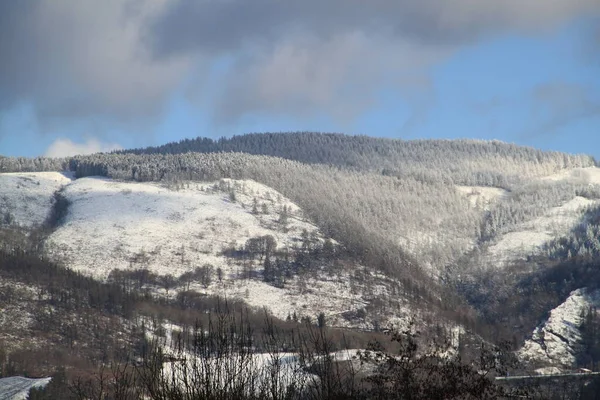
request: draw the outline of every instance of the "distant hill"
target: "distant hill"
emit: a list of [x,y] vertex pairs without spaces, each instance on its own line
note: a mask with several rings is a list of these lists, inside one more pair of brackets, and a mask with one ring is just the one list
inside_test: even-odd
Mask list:
[[572,155],[556,152],[549,152],[502,142],[463,139],[459,140],[407,140],[378,138],[329,133],[294,132],[290,133],[254,133],[215,140],[207,138],[186,139],[159,146],[120,151],[122,153],[145,154],[180,154],[190,152],[210,153],[219,152],[238,152],[279,157],[302,162],[333,165],[394,175],[414,175],[420,178],[437,179],[451,179],[457,184],[492,186],[504,186],[519,178],[552,174],[562,169],[595,166],[594,158],[586,155]]
[[600,272],[600,170],[591,156],[551,152],[494,141],[462,140],[425,140],[409,141],[321,133],[276,133],[235,136],[228,139],[192,139],[156,147],[57,159],[0,157],[0,223],[8,238],[11,228],[33,232],[44,257],[99,280],[173,301],[189,290],[201,295],[232,297],[254,307],[267,307],[278,319],[314,317],[321,313],[334,326],[375,331],[388,323],[408,324],[411,313],[418,315],[424,326],[459,326],[490,340],[511,339],[516,349],[536,332],[541,332],[549,312],[568,299],[573,291],[592,287]]

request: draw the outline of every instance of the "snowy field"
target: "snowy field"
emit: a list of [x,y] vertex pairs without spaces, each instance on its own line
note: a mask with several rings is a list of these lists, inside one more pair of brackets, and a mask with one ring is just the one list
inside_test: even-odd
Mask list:
[[39,172],[35,173],[6,173],[0,174],[0,224],[9,222],[20,225],[30,227],[42,224],[46,218],[51,208],[54,193],[64,185],[69,184],[72,180],[71,175],[55,172]]
[[527,340],[518,353],[520,359],[526,362],[541,365],[548,365],[559,366],[565,370],[571,370],[575,363],[577,351],[580,344],[581,336],[579,329],[582,323],[582,311],[588,310],[590,306],[596,307],[600,306],[600,290],[590,291],[583,289],[579,289],[572,292],[566,301],[552,311],[547,321],[536,328],[531,338]]
[[51,378],[34,379],[16,376],[18,377],[12,377],[0,378],[0,400],[26,400],[29,395],[29,391],[33,388],[43,388],[50,382]]
[[[51,253],[63,259],[69,267],[104,280],[112,269],[147,268],[156,273],[179,275],[207,263],[222,269],[227,277],[233,277],[240,271],[228,263],[222,252],[232,246],[242,247],[249,238],[271,234],[275,239],[279,248],[292,248],[300,243],[303,229],[321,238],[316,227],[305,220],[298,207],[271,189],[251,181],[228,182],[235,188],[236,200],[232,201],[228,192],[214,189],[215,184],[192,183],[178,190],[171,189],[159,184],[112,181],[103,177],[81,178],[66,187],[64,194],[71,202],[65,223],[49,237],[48,248]],[[280,211],[284,205],[291,210],[286,229],[278,222]],[[252,212],[254,198],[258,204],[258,214]]]
[[[232,181],[180,184],[177,189],[154,183],[123,182],[97,177],[77,179],[65,187],[64,194],[71,202],[65,223],[52,233],[47,243],[47,252],[73,269],[100,279],[107,279],[111,270],[146,268],[160,275],[170,274],[176,277],[207,263],[223,271],[223,279],[219,282],[215,273],[208,288],[192,282],[190,289],[203,293],[243,299],[251,306],[269,309],[274,316],[284,319],[295,311],[298,317],[309,316],[314,319],[320,311],[325,313],[331,325],[372,328],[365,320],[350,321],[341,314],[365,308],[374,297],[387,298],[393,295],[389,289],[390,283],[383,275],[369,274],[370,286],[366,287],[354,283],[352,277],[355,271],[347,266],[341,274],[331,275],[321,270],[303,278],[294,277],[286,282],[285,288],[278,288],[261,281],[262,265],[258,259],[253,262],[254,279],[242,279],[244,269],[242,262],[223,256],[223,251],[231,247],[242,248],[249,238],[266,235],[274,236],[279,250],[292,249],[301,245],[303,230],[320,242],[324,239],[317,227],[307,221],[298,207],[274,190],[252,181]],[[395,295],[394,314],[387,316],[399,324],[409,312]],[[289,212],[285,228],[278,220],[284,205]],[[171,290],[168,295],[173,296],[177,291]]]
[[[316,356],[302,360],[298,353],[275,351],[264,353],[243,354],[234,352],[222,356],[208,357],[204,358],[182,348],[177,342],[177,337],[182,331],[182,327],[165,322],[162,326],[163,335],[159,337],[150,331],[145,332],[149,341],[161,347],[168,360],[162,364],[162,374],[167,380],[183,386],[185,382],[198,377],[203,381],[210,381],[212,385],[219,387],[226,384],[231,387],[240,384],[250,390],[268,389],[271,382],[276,381],[284,390],[290,386],[301,387],[317,384],[320,379],[317,375],[308,371],[307,367],[322,361],[325,356]],[[351,366],[350,370],[357,374],[373,372],[373,364],[361,362],[360,355],[368,353],[374,355],[371,351],[362,349],[348,349],[329,353],[328,359],[336,362],[349,362]],[[149,319],[146,326],[155,326]]]

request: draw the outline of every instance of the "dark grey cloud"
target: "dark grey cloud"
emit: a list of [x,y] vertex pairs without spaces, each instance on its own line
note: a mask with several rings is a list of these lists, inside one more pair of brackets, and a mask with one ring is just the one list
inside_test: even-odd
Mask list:
[[558,82],[539,85],[533,90],[531,95],[532,103],[532,116],[534,121],[536,121],[536,127],[526,132],[523,136],[527,138],[532,138],[547,135],[554,135],[562,128],[578,121],[598,116],[600,116],[600,98],[594,97],[593,88],[583,86],[576,83]]
[[530,0],[526,2],[513,0],[431,0],[427,1],[409,0],[309,0],[301,1],[261,0],[209,0],[189,1],[182,0],[171,3],[166,12],[151,25],[150,37],[152,45],[157,57],[189,51],[205,51],[212,52],[233,51],[253,42],[275,43],[291,31],[308,32],[320,38],[326,39],[345,33],[359,31],[396,36],[420,43],[435,44],[458,44],[467,42],[496,31],[514,28],[528,30],[542,28],[588,11],[598,11],[599,6],[597,0],[562,0],[550,2],[542,0]]
[[125,119],[156,113],[164,99],[177,83],[189,64],[187,56],[154,61],[146,48],[140,44],[144,25],[160,11],[160,1],[143,2],[108,0],[100,2],[59,0],[48,2],[25,0],[0,2],[0,92],[0,106],[4,109],[24,101],[32,101],[40,118],[74,118],[99,115]]
[[[465,44],[505,31],[535,32],[582,15],[597,13],[600,9],[599,0],[453,0],[305,0],[160,0],[46,1],[0,1],[0,112],[24,101],[31,101],[40,119],[102,117],[123,121],[147,118],[160,112],[168,96],[185,82],[193,81],[199,98],[209,96],[211,110],[218,121],[234,120],[251,112],[303,115],[324,112],[346,120],[373,104],[376,91],[383,86],[412,91],[416,82],[426,81],[427,68]],[[203,83],[213,78],[208,72],[215,60],[229,59],[229,67],[220,74],[217,82]]]

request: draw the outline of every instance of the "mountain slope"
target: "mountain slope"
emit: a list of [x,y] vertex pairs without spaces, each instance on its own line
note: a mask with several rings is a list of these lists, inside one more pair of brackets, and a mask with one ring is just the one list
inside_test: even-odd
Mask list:
[[9,377],[7,378],[0,378],[0,399],[13,400],[25,400],[28,398],[29,392],[32,388],[43,388],[50,382],[50,378],[34,379],[22,377]]
[[[272,234],[279,248],[291,248],[300,244],[302,231],[322,240],[317,228],[306,221],[298,207],[273,190],[251,181],[224,181],[212,183],[188,183],[185,188],[175,190],[158,184],[121,182],[100,178],[83,178],[75,181],[64,189],[64,196],[70,201],[69,211],[64,223],[48,238],[48,246],[75,270],[85,271],[105,280],[113,268],[126,269],[136,265],[145,267],[156,273],[179,275],[205,263],[210,263],[223,269],[226,276],[239,272],[232,269],[221,254],[232,246],[243,247],[248,239]],[[285,226],[277,222],[284,206],[289,215]],[[255,198],[258,206],[255,214],[252,211]],[[235,192],[235,201],[230,197]]]
[[[170,187],[152,183],[119,182],[103,178],[92,177],[79,179],[66,186],[62,192],[70,204],[65,220],[48,238],[46,245],[48,253],[69,267],[100,279],[114,278],[110,273],[116,269],[132,272],[144,268],[160,277],[154,290],[173,295],[187,288],[203,293],[243,299],[251,306],[269,309],[274,316],[282,319],[294,315],[314,318],[323,311],[332,325],[370,327],[376,319],[380,323],[403,321],[408,314],[401,296],[389,302],[392,306],[366,317],[366,311],[397,290],[398,283],[382,275],[360,271],[360,280],[354,274],[360,267],[347,262],[343,269],[333,266],[327,261],[321,261],[303,272],[292,272],[295,263],[282,264],[284,259],[294,259],[308,248],[320,248],[326,240],[315,225],[308,222],[299,208],[274,190],[252,181],[223,180],[212,183],[190,182]],[[267,283],[265,260],[262,255],[252,256],[245,254],[250,242],[268,236],[274,239],[270,262],[278,269],[280,264],[290,267],[282,283]],[[162,285],[160,279],[166,276],[174,277],[171,287]],[[194,277],[195,270],[209,266],[204,277]],[[285,206],[285,221],[281,220]]]
[[[569,260],[572,256],[597,257],[599,219],[594,217],[600,200],[600,174],[591,157],[548,152],[497,142],[469,141],[402,141],[351,136],[307,133],[252,135],[219,140],[195,140],[153,148],[52,160],[0,159],[0,171],[68,167],[78,179],[66,182],[60,194],[69,205],[65,216],[54,224],[45,248],[56,260],[87,274],[166,298],[174,298],[189,290],[240,299],[255,307],[268,307],[275,316],[315,317],[322,310],[332,325],[369,329],[391,322],[402,322],[412,311],[432,324],[436,316],[477,327],[473,307],[479,314],[488,332],[512,333],[512,321],[523,319],[518,330],[531,332],[547,310],[561,303],[571,290],[586,286],[580,277],[560,279],[570,283],[564,286],[551,275],[556,260]],[[523,302],[540,300],[532,310],[520,310],[517,318],[502,313],[522,303],[509,297],[517,292]],[[61,215],[48,192],[39,206],[39,215]],[[544,296],[536,288],[554,287],[562,288]],[[531,292],[525,287],[530,281],[537,286]],[[14,184],[6,193],[10,194],[19,190]]]
[[71,182],[71,178],[68,174],[56,172],[33,172],[31,173],[10,173],[0,174],[0,224],[10,225],[11,223],[27,227],[31,227],[42,224],[45,220],[52,205],[55,192],[65,185]]
[[532,336],[519,351],[520,358],[526,362],[542,368],[550,366],[559,367],[564,370],[571,370],[576,366],[577,356],[581,350],[582,342],[580,329],[583,322],[583,313],[588,311],[590,307],[600,307],[600,290],[593,290],[579,289],[572,292],[565,302],[551,311],[548,319],[535,329]]

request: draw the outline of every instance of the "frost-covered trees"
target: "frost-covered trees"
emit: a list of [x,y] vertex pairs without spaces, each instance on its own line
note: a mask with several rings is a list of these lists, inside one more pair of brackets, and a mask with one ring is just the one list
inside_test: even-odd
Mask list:
[[586,208],[583,214],[582,222],[571,230],[569,235],[553,240],[545,245],[546,254],[551,258],[561,260],[567,259],[572,257],[591,258],[600,256],[600,206]]
[[295,132],[291,133],[276,133],[250,134],[215,140],[204,138],[188,139],[158,147],[122,151],[138,154],[178,154],[190,152],[212,153],[219,152],[240,152],[273,156],[314,164],[324,164],[400,176],[412,176],[416,179],[433,182],[442,182],[450,180],[457,184],[492,186],[504,186],[524,177],[547,175],[566,168],[594,166],[593,157],[582,155],[569,155],[557,152],[544,152],[533,148],[495,141],[465,140],[418,140],[408,141],[327,133]]
[[[599,190],[574,183],[530,183],[533,178],[554,173],[564,169],[595,165],[592,157],[542,151],[495,141],[449,140],[405,141],[333,134],[293,133],[281,134],[247,135],[213,141],[209,139],[188,140],[161,147],[75,157],[66,160],[48,159],[0,159],[0,171],[68,167],[79,176],[102,175],[117,179],[172,182],[195,180],[218,181],[223,178],[251,179],[271,187],[297,204],[325,233],[362,258],[363,262],[404,274],[417,262],[437,268],[453,263],[480,241],[490,240],[539,215],[549,208],[560,204],[577,194],[598,197]],[[473,207],[465,196],[456,189],[457,184],[502,187],[508,189],[504,200],[489,205],[484,213],[481,207]],[[256,201],[250,206],[253,214],[279,212],[279,222],[284,226],[290,210],[271,210],[267,204]],[[235,193],[235,189],[225,184],[228,193]]]

